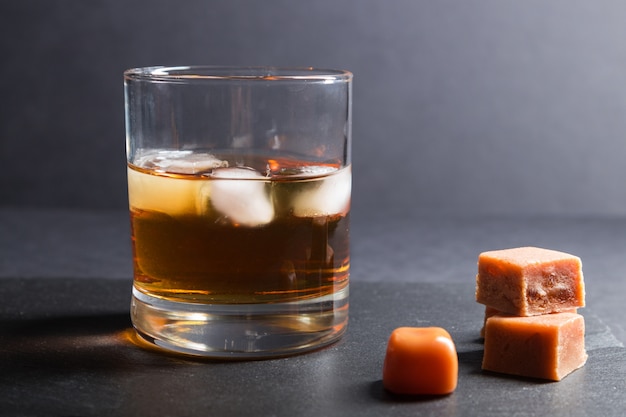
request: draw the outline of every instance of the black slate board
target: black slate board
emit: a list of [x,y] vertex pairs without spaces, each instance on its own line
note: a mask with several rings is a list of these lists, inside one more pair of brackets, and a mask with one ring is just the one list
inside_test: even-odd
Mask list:
[[[480,370],[483,345],[478,337],[484,308],[473,301],[473,283],[352,283],[351,316],[347,336],[335,345],[304,355],[266,361],[220,362],[163,354],[140,346],[134,342],[128,314],[130,280],[42,279],[0,279],[0,415],[44,415],[101,416],[112,415],[207,416],[214,415],[245,416],[492,416],[503,415],[526,416],[623,416],[626,409],[626,350],[591,308],[581,309],[586,321],[589,359],[587,365],[558,383],[486,373]],[[391,396],[382,388],[381,373],[387,339],[392,330],[400,326],[441,326],[448,330],[455,341],[460,360],[458,389],[445,397],[403,398]]]

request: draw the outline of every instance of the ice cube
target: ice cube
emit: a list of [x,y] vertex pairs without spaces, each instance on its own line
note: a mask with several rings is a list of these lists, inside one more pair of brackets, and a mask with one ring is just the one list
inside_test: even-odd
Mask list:
[[277,163],[275,165],[269,164],[268,167],[270,175],[277,177],[312,177],[325,175],[338,170],[336,167],[328,165],[306,165],[302,166],[298,165],[291,166],[287,164],[284,166]]
[[207,172],[217,168],[228,167],[228,161],[221,160],[212,154],[204,152],[194,152],[190,150],[156,150],[143,154],[139,152],[134,163],[138,166],[164,172],[184,174],[195,174]]
[[136,209],[157,211],[172,215],[195,214],[197,209],[196,205],[198,189],[201,181],[188,180],[161,176],[142,173],[128,167],[128,183],[129,203],[132,208]]
[[351,168],[347,167],[334,174],[329,175],[323,178],[319,185],[305,189],[296,195],[291,202],[294,215],[298,217],[311,217],[326,216],[340,214],[346,214],[350,208],[351,192]]
[[235,224],[246,226],[260,226],[268,223],[274,218],[274,209],[271,199],[266,191],[267,183],[267,178],[257,171],[246,167],[217,168],[209,175],[213,180],[209,182],[210,190],[208,194],[213,207]]

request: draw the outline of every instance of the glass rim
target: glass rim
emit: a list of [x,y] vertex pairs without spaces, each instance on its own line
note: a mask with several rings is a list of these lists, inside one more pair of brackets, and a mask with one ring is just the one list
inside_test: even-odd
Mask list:
[[251,66],[192,65],[187,66],[154,66],[131,68],[124,71],[124,78],[128,80],[147,81],[176,82],[210,80],[273,81],[324,82],[322,83],[349,82],[353,79],[353,75],[350,71],[339,69],[330,69],[310,67]]

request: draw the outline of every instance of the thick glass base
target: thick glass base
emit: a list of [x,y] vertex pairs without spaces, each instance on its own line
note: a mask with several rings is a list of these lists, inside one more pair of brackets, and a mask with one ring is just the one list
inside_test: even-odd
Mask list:
[[336,293],[318,298],[286,303],[258,304],[236,304],[232,305],[174,302],[150,296],[134,288],[131,306],[131,318],[138,335],[150,343],[167,350],[210,358],[231,359],[257,359],[291,355],[313,350],[337,341],[346,331],[348,319],[348,287]]

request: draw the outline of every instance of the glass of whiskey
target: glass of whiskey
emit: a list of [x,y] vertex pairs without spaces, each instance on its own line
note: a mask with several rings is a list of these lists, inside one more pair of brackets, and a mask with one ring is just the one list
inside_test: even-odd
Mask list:
[[134,68],[124,72],[128,187],[134,274],[131,308],[132,322],[139,337],[165,350],[206,357],[243,359],[284,356],[313,350],[337,341],[347,329],[350,256],[352,73],[347,71],[306,68],[185,66]]

